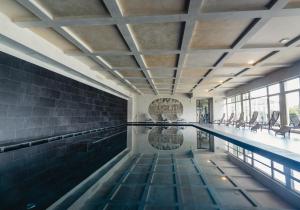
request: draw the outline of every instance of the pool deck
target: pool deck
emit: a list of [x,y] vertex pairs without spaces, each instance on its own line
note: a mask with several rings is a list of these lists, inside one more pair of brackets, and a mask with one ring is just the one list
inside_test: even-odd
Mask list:
[[278,161],[283,163],[286,161],[282,161],[282,158],[287,160],[288,161],[292,160],[293,164],[292,164],[295,168],[300,169],[300,135],[298,134],[291,133],[290,137],[276,136],[275,135],[274,131],[269,131],[265,129],[254,132],[247,128],[235,128],[234,126],[230,126],[211,124],[206,124],[192,123],[193,126],[200,129],[208,132],[216,136],[226,140],[237,145],[253,151]]

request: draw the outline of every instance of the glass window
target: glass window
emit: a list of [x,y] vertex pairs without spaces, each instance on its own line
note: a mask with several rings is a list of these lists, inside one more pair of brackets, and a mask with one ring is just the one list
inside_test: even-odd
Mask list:
[[284,171],[284,169],[283,165],[276,162],[273,162],[273,167],[278,170],[282,172]]
[[249,95],[250,94],[246,93],[245,94],[244,93],[242,97],[244,98],[242,99],[249,99]]
[[250,119],[250,109],[249,100],[244,100],[243,103],[243,109],[246,122],[248,122]]
[[231,103],[235,102],[235,97],[229,97],[231,98],[227,98],[227,103]]
[[299,82],[299,78],[297,78],[295,79],[289,80],[284,83],[285,89],[285,91],[296,90],[294,89],[299,89],[300,84]]
[[[270,96],[269,99],[269,103],[270,115],[271,115],[273,111],[280,111],[279,95],[273,95],[275,96]],[[280,122],[280,118],[279,117],[278,122]]]
[[272,172],[275,174],[273,174],[275,179],[284,184],[286,183],[286,179],[284,174],[277,171]]
[[253,98],[265,96],[267,95],[267,91],[266,86],[265,88],[261,88],[250,92],[250,97]]
[[279,84],[275,84],[268,87],[269,94],[275,94],[280,92],[280,88]]
[[236,107],[235,118],[238,119],[240,115],[242,110],[241,109],[241,102],[236,102]]
[[297,91],[289,93],[286,94],[286,100],[287,116],[288,123],[290,123],[290,118],[293,114],[294,115],[298,116],[299,119],[300,115],[300,111],[299,92]]
[[239,101],[241,101],[241,95],[237,95],[236,98],[237,103]]
[[[296,180],[292,180],[292,189],[296,190],[296,191],[300,192],[300,182]],[[291,170],[292,172],[292,176],[299,180],[300,180],[300,172],[295,170]]]
[[253,112],[256,111],[258,112],[258,116],[257,121],[259,122],[266,123],[268,120],[268,116],[267,118],[268,112],[267,97],[263,97],[261,98],[252,99],[251,102],[251,116]]
[[232,104],[228,104],[227,107],[227,112],[228,116],[227,114],[228,118],[231,114],[231,113],[235,113],[235,103],[230,103]]

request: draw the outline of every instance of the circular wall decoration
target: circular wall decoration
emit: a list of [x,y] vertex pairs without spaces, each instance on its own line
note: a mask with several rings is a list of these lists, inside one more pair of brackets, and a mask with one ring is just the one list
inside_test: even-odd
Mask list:
[[164,114],[167,119],[171,120],[175,120],[183,114],[183,106],[182,104],[179,100],[171,98],[160,98],[151,102],[151,103],[149,106],[148,111],[151,117],[156,121],[161,121],[162,119],[162,114]]
[[183,135],[182,131],[176,127],[170,127],[166,128],[162,127],[155,127],[149,132],[148,139],[150,145],[156,149],[161,150],[172,150],[177,149],[181,146],[182,146],[184,138]]

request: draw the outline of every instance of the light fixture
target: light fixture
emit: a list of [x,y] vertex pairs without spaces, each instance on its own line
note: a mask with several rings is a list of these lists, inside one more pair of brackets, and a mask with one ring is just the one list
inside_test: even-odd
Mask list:
[[284,38],[279,41],[281,44],[285,44],[291,40],[288,38]]
[[222,83],[224,82],[221,80],[217,82]]
[[249,60],[248,63],[250,65],[252,65],[256,62],[253,60]]
[[220,178],[224,181],[226,181],[228,179],[224,176],[223,176]]

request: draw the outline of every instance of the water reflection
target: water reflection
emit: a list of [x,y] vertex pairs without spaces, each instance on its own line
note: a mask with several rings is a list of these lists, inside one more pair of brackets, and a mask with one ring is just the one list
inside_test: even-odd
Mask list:
[[177,149],[182,146],[184,138],[181,129],[178,127],[153,127],[149,133],[148,138],[150,145],[156,149],[161,150],[173,150]]

